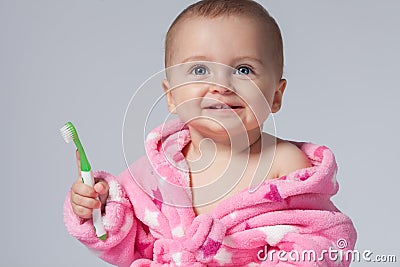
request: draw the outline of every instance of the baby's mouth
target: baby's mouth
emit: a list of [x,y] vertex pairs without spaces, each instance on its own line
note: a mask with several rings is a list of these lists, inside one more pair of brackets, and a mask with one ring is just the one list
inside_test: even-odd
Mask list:
[[233,105],[221,104],[216,104],[211,106],[210,106],[205,109],[219,110],[234,109],[240,109],[244,107],[240,106]]

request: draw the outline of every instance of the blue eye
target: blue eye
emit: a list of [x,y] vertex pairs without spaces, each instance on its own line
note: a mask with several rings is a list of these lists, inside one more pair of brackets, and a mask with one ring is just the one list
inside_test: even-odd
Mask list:
[[205,67],[201,66],[196,66],[196,68],[195,66],[191,72],[191,74],[193,74],[199,76],[208,74],[208,70]]
[[242,67],[237,68],[235,74],[242,75],[248,75],[253,73],[253,72],[250,68],[245,66],[240,66]]

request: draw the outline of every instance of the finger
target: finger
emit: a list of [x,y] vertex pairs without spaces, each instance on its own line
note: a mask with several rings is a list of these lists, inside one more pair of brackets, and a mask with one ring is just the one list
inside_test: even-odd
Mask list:
[[91,209],[77,205],[78,204],[71,203],[73,211],[76,215],[84,219],[90,219],[92,216],[92,209]]
[[79,206],[90,209],[96,209],[101,207],[101,205],[100,201],[94,198],[85,197],[78,194],[73,194],[71,198],[71,203],[72,203]]
[[97,182],[94,187],[95,191],[99,194],[99,199],[102,205],[102,210],[104,213],[104,209],[109,193],[109,188],[108,183],[103,180],[101,180]]
[[80,161],[80,156],[77,148],[76,150],[76,161],[78,172],[78,177],[81,178],[81,169],[80,164],[81,166]]
[[100,195],[108,194],[109,187],[107,182],[103,180],[98,180],[94,186],[95,191]]
[[94,188],[86,184],[85,185],[79,177],[74,183],[72,186],[72,192],[80,195],[86,197],[96,198],[98,195],[98,194],[94,189]]

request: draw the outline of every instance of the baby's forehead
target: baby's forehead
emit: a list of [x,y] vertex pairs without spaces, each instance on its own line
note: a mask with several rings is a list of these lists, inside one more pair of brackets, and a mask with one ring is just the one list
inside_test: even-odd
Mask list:
[[[271,24],[271,22],[257,16],[251,16],[248,14],[234,14],[226,15],[226,14],[215,16],[207,16],[192,14],[193,15],[187,14],[177,22],[169,33],[166,39],[166,44],[177,41],[174,37],[178,34],[193,34],[193,31],[188,31],[182,30],[193,25],[206,25],[211,27],[214,22],[217,24],[216,26],[225,30],[229,32],[230,28],[229,25],[237,24],[238,22],[245,32],[247,31],[246,26],[252,30],[257,32],[257,35],[262,38],[266,37],[270,40],[279,43],[281,39],[280,29],[274,25]],[[225,23],[220,24],[221,20]],[[241,36],[236,36],[239,38]]]
[[[194,40],[203,40],[203,38],[209,38],[212,45],[213,41],[229,41],[234,43],[226,43],[228,49],[232,45],[240,41],[247,43],[255,42],[259,43],[262,42],[264,48],[269,49],[273,43],[273,45],[277,45],[279,36],[273,33],[273,29],[257,18],[241,15],[221,15],[216,17],[212,17],[193,15],[182,19],[179,23],[175,25],[175,29],[170,35],[168,40],[169,44],[168,49],[172,46],[174,47],[171,52],[181,46],[187,46],[187,44]],[[250,46],[246,45],[242,50],[250,49]]]
[[[282,39],[279,27],[272,17],[266,18],[259,15],[253,15],[245,13],[237,14],[238,13],[228,14],[221,14],[213,16],[186,13],[186,14],[178,19],[170,28],[166,36],[165,49],[165,66],[167,67],[172,65],[175,58],[175,51],[179,51],[181,46],[185,46],[187,39],[196,30],[189,28],[192,26],[197,27],[203,24],[210,28],[211,35],[214,34],[211,28],[222,28],[224,32],[229,33],[232,28],[228,25],[239,22],[238,26],[245,32],[249,31],[247,24],[254,33],[250,38],[253,40],[257,40],[258,43],[265,43],[265,51],[280,70],[279,72],[282,76],[283,68],[283,46]],[[213,22],[221,22],[222,19],[225,23],[213,26]],[[241,38],[240,33],[236,34],[237,38]]]

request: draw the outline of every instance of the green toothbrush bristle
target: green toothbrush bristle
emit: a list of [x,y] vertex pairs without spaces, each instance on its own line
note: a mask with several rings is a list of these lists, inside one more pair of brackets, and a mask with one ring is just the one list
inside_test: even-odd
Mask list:
[[71,122],[67,122],[60,130],[61,133],[64,140],[68,143],[77,139],[77,132],[74,126]]

